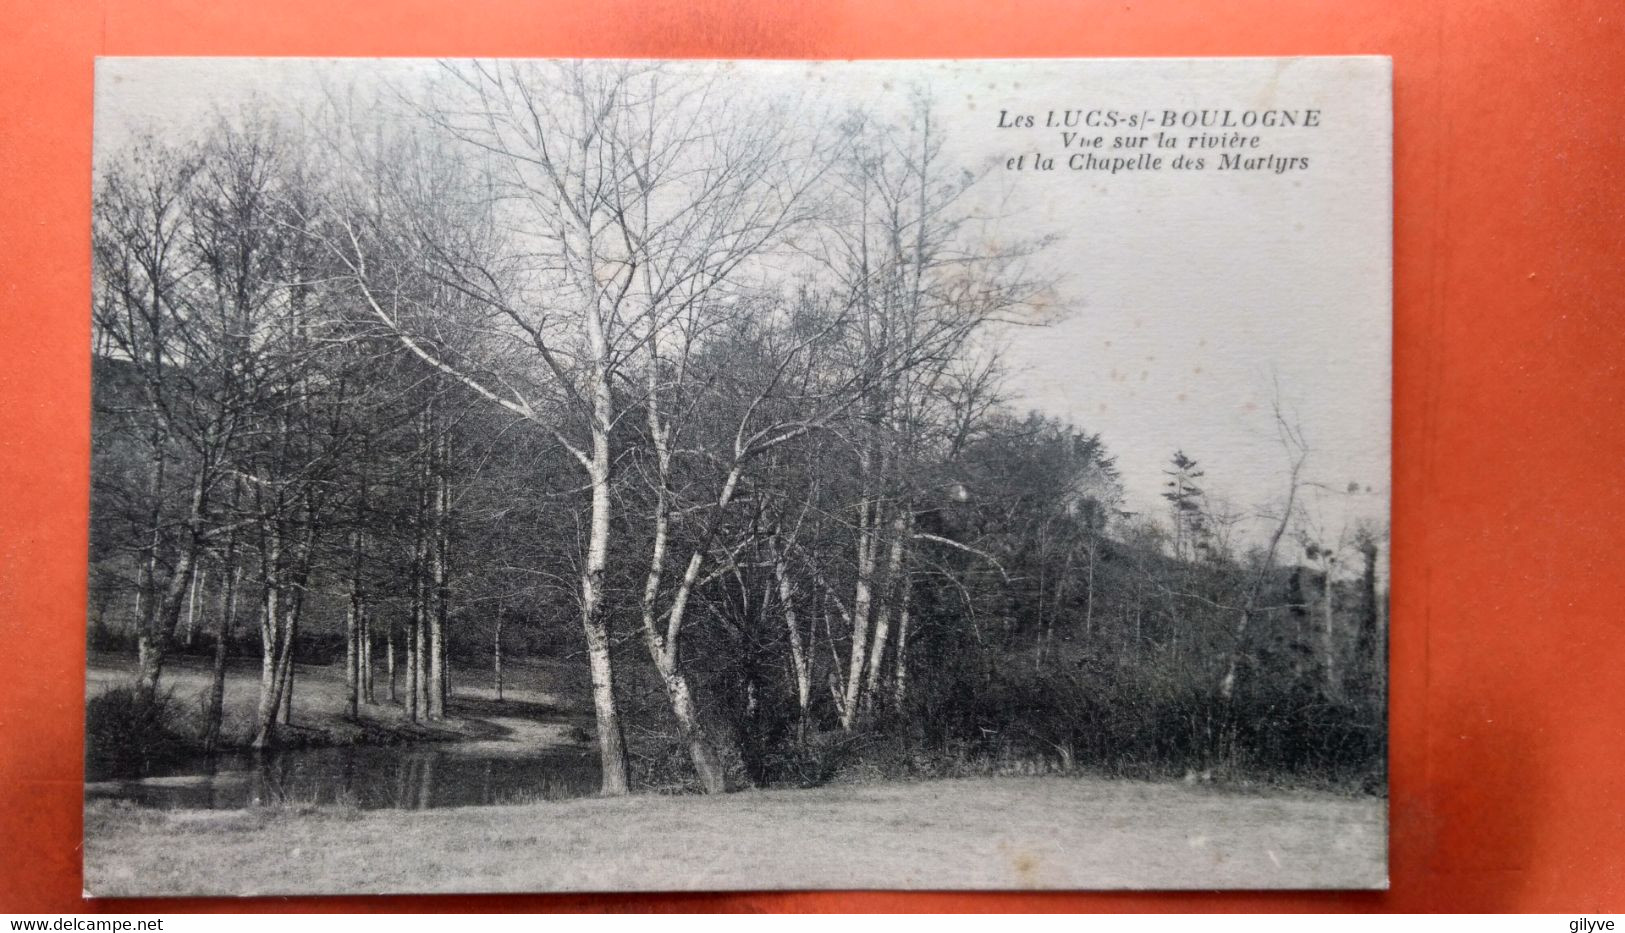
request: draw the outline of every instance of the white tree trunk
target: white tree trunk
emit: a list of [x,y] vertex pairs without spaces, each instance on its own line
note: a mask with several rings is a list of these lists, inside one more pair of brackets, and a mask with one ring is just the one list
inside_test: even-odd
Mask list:
[[259,697],[256,712],[256,732],[252,742],[254,748],[264,749],[274,742],[275,719],[280,699],[278,687],[280,682],[279,662],[283,650],[281,597],[280,589],[281,534],[274,522],[269,522],[266,531],[266,548],[263,559],[264,573],[264,591],[261,620],[261,637],[262,659]]
[[881,673],[890,630],[893,600],[900,600],[909,583],[902,571],[905,552],[905,542],[910,530],[911,521],[906,508],[900,506],[891,523],[892,539],[889,546],[884,582],[889,597],[882,601],[877,612],[873,644],[869,656],[863,702],[863,710],[870,711],[877,700]]
[[800,631],[794,596],[794,591],[784,556],[775,539],[769,541],[773,556],[773,569],[782,612],[787,628],[793,674],[795,678],[798,704],[798,735],[804,736],[809,711],[811,687],[810,660]]
[[195,642],[195,620],[196,608],[200,583],[206,587],[207,571],[194,573],[189,590],[186,617],[183,632],[184,643],[190,648]]
[[902,710],[907,696],[908,676],[908,664],[907,657],[909,626],[911,615],[911,606],[912,586],[906,583],[901,598],[899,614],[895,667],[895,702],[897,710]]
[[372,627],[371,611],[364,611],[361,623],[361,665],[362,701],[368,705],[375,705],[373,654],[374,641]]
[[493,680],[495,697],[498,702],[503,702],[503,648],[502,643],[503,621],[503,609],[499,602],[495,620],[493,642]]
[[876,498],[863,504],[860,510],[857,573],[851,617],[852,636],[841,710],[841,724],[843,729],[850,730],[856,725],[863,684],[863,677],[866,665],[878,546],[878,529],[880,505]]
[[[601,794],[605,796],[625,795],[629,789],[629,777],[622,731],[617,708],[607,615],[603,602],[610,539],[611,471],[610,429],[612,422],[612,400],[607,372],[601,371],[595,385],[592,450],[589,472],[591,487],[591,516],[587,552],[581,579],[581,605],[583,630],[587,643],[601,762]],[[590,315],[595,331],[598,325],[596,315]],[[594,343],[601,346],[601,335]]]

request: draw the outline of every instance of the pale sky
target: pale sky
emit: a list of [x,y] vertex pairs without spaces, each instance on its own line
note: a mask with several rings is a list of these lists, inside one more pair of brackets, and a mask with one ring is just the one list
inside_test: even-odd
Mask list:
[[[788,86],[823,105],[902,106],[911,88],[928,87],[946,140],[947,155],[970,166],[993,166],[981,185],[1014,225],[1062,237],[1044,262],[1046,273],[1060,278],[1061,323],[1009,333],[1007,360],[1020,404],[1071,419],[1102,436],[1118,460],[1131,509],[1161,510],[1162,471],[1175,447],[1197,459],[1207,474],[1204,487],[1242,509],[1264,511],[1284,498],[1287,463],[1272,421],[1276,383],[1312,446],[1309,479],[1339,492],[1311,494],[1309,508],[1333,536],[1356,517],[1387,518],[1391,397],[1391,110],[1386,59],[686,63],[685,68],[730,67],[729,86],[739,93],[778,93]],[[323,84],[383,76],[412,82],[431,64],[394,60],[100,59],[95,120],[99,153],[148,129],[190,132],[216,107],[254,96],[291,105],[314,98]],[[1319,110],[1319,127],[1243,130],[1265,138],[1248,156],[1274,154],[1309,158],[1309,169],[1280,173],[1213,169],[1219,151],[1196,153],[1209,162],[1203,171],[1124,172],[1068,171],[1059,129],[998,128],[1000,113],[1034,115],[1038,124],[1051,109],[1152,114],[1153,127],[1085,130],[1086,136],[1155,134],[1163,111]],[[1057,157],[1054,172],[1005,171],[1009,157],[1037,152]],[[1150,150],[1166,162],[1185,150]],[[1363,491],[1353,497],[1342,492],[1352,481]]]

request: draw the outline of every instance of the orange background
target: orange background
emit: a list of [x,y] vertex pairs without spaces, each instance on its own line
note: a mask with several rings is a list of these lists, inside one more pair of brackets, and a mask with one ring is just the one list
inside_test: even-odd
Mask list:
[[[1618,2],[1270,2],[992,2],[988,0],[828,0],[779,5],[762,0],[463,0],[116,0],[0,3],[0,911],[733,909],[1178,910],[1542,910],[1576,914],[1625,910],[1625,577],[1620,538],[1625,521],[1625,24]],[[88,296],[92,65],[94,55],[441,55],[845,58],[1344,54],[1391,54],[1395,79],[1395,426],[1392,619],[1392,891],[1385,894],[847,894],[455,897],[83,902],[79,865],[89,389]]]

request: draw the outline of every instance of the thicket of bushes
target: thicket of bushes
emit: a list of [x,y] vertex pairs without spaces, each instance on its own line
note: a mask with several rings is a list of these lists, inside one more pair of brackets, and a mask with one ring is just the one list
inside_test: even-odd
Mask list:
[[[1265,568],[1258,604],[1242,633],[1230,602],[1260,571],[1255,558],[1183,561],[1133,543],[1108,538],[1101,543],[1093,593],[1065,603],[1047,629],[1036,620],[1020,589],[1033,572],[980,590],[978,603],[967,606],[956,589],[924,579],[916,583],[910,690],[903,705],[884,701],[853,733],[840,730],[831,691],[817,688],[803,723],[777,640],[710,649],[719,655],[763,659],[762,664],[714,669],[705,684],[718,731],[734,737],[737,780],[762,785],[997,773],[1089,773],[1138,778],[1304,785],[1361,793],[1387,792],[1386,655],[1380,593],[1371,578],[1326,581],[1295,565]],[[644,779],[666,787],[687,780],[687,761],[665,725],[656,684],[632,678],[628,689],[649,698],[628,710],[656,738]],[[1332,613],[1334,674],[1327,669],[1325,631],[1327,605]],[[1220,686],[1234,657],[1234,688],[1227,697]],[[1021,570],[1020,555],[1008,555],[1008,566]]]
[[[803,732],[793,704],[757,704],[748,714],[727,702],[726,689],[716,706],[737,714],[717,727],[736,736],[735,776],[739,784],[813,786],[835,782],[999,774],[1100,774],[1114,777],[1311,786],[1353,793],[1386,794],[1386,713],[1381,694],[1359,683],[1339,696],[1328,696],[1312,667],[1299,674],[1244,664],[1235,694],[1226,701],[1215,688],[1219,674],[1191,671],[1188,663],[1154,651],[1128,658],[1082,657],[1060,669],[1037,671],[1026,657],[980,671],[937,672],[910,707],[876,716],[864,729],[848,733],[834,727],[828,702],[819,703],[814,723]],[[683,746],[666,730],[648,725],[634,730],[635,778],[644,786],[676,789],[688,787],[693,776]],[[632,706],[629,723],[656,723],[662,713],[654,701]]]
[[89,698],[86,710],[86,773],[89,780],[147,774],[193,753],[195,749],[182,724],[183,712],[171,695],[163,692],[151,693],[132,686],[116,686]]

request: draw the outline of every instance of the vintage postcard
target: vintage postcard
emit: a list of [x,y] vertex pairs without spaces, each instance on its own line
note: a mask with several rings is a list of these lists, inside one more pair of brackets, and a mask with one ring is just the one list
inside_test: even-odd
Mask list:
[[93,218],[94,421],[87,685],[85,886],[93,896],[792,889],[1381,888],[1387,886],[1387,628],[1391,354],[1391,65],[1386,58],[854,62],[113,58],[97,63]]

